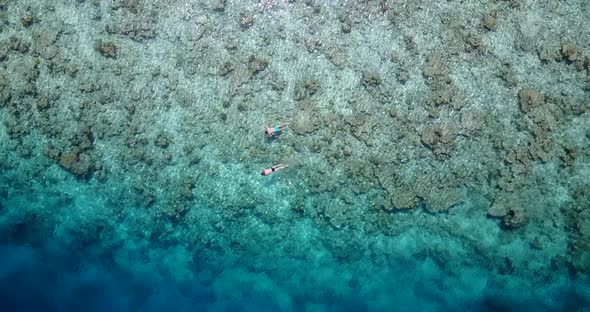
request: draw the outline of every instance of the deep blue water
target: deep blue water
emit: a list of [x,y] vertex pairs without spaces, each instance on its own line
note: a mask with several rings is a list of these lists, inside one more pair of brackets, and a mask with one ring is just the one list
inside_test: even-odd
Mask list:
[[[319,268],[312,264],[295,273],[302,282],[294,288],[292,283],[281,284],[284,274],[267,271],[263,268],[253,271],[232,260],[227,267],[199,262],[190,264],[192,272],[206,272],[202,278],[190,278],[181,282],[163,274],[129,272],[121,267],[132,267],[141,263],[115,264],[109,256],[99,252],[95,242],[84,246],[68,246],[49,238],[36,238],[34,244],[29,242],[36,234],[30,229],[20,229],[29,239],[21,244],[4,243],[0,248],[0,303],[5,311],[193,311],[309,311],[311,302],[312,311],[458,311],[583,311],[587,305],[588,279],[580,278],[548,275],[548,280],[535,282],[532,286],[537,288],[534,296],[520,286],[525,284],[517,271],[501,281],[491,281],[492,273],[483,267],[458,268],[458,272],[466,272],[462,277],[445,274],[429,257],[407,262],[389,263],[388,272],[370,272],[373,276],[343,285],[326,281],[309,287],[304,281],[338,268]],[[209,276],[210,270],[222,270],[216,277]],[[278,266],[286,259],[276,259]],[[220,264],[229,259],[216,259]],[[283,300],[289,296],[288,306]]]

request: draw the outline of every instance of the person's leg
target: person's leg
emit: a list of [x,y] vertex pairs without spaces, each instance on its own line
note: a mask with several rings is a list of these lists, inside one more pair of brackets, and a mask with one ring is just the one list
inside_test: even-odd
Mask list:
[[278,170],[283,169],[289,166],[284,164],[283,164],[279,164],[272,167],[276,170],[274,171]]

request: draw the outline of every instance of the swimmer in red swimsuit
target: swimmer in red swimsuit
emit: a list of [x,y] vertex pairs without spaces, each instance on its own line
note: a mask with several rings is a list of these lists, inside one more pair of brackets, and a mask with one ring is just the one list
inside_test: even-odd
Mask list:
[[266,176],[271,174],[274,173],[274,172],[288,167],[288,165],[282,164],[277,164],[279,165],[275,165],[268,169],[262,169],[261,174],[261,175]]
[[274,127],[268,127],[266,128],[264,133],[270,138],[272,138],[278,135],[284,131],[287,127],[290,124],[286,123],[282,123]]

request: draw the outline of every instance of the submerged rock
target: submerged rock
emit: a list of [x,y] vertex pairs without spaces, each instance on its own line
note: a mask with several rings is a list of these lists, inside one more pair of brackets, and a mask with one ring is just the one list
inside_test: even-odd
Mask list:
[[64,153],[59,156],[59,164],[60,166],[76,176],[78,178],[88,178],[93,170],[93,166],[89,159],[88,155],[78,153],[74,151]]
[[526,223],[526,212],[523,205],[522,200],[517,193],[501,193],[496,196],[492,205],[488,211],[488,216],[502,218],[502,222],[507,228],[512,229],[518,228]]
[[520,106],[522,112],[526,113],[530,112],[534,108],[543,105],[545,101],[545,97],[540,93],[534,89],[530,88],[520,89],[518,95]]
[[462,193],[458,190],[451,188],[444,188],[440,189],[437,189],[427,193],[424,198],[426,205],[426,209],[433,212],[443,212],[448,210],[452,207],[458,205],[464,201],[464,197]]
[[[391,197],[391,201],[393,208],[398,209],[413,209],[417,207],[417,198],[415,192],[408,188],[398,188],[392,193]],[[391,207],[386,205],[385,207]]]
[[105,42],[101,40],[98,40],[95,46],[97,51],[103,56],[115,59],[117,57],[118,49],[116,45],[112,42]]

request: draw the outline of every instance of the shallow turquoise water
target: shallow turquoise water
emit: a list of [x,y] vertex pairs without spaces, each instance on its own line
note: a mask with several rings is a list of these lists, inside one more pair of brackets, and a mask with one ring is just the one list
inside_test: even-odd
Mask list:
[[[0,1],[0,307],[7,311],[456,311],[588,311],[590,304],[590,117],[590,29],[584,25],[590,17],[587,1],[504,1],[489,3],[410,1],[150,1],[146,0],[80,1]],[[290,125],[278,137],[266,138],[263,129],[286,122]],[[263,177],[260,170],[281,163],[289,167]]]

